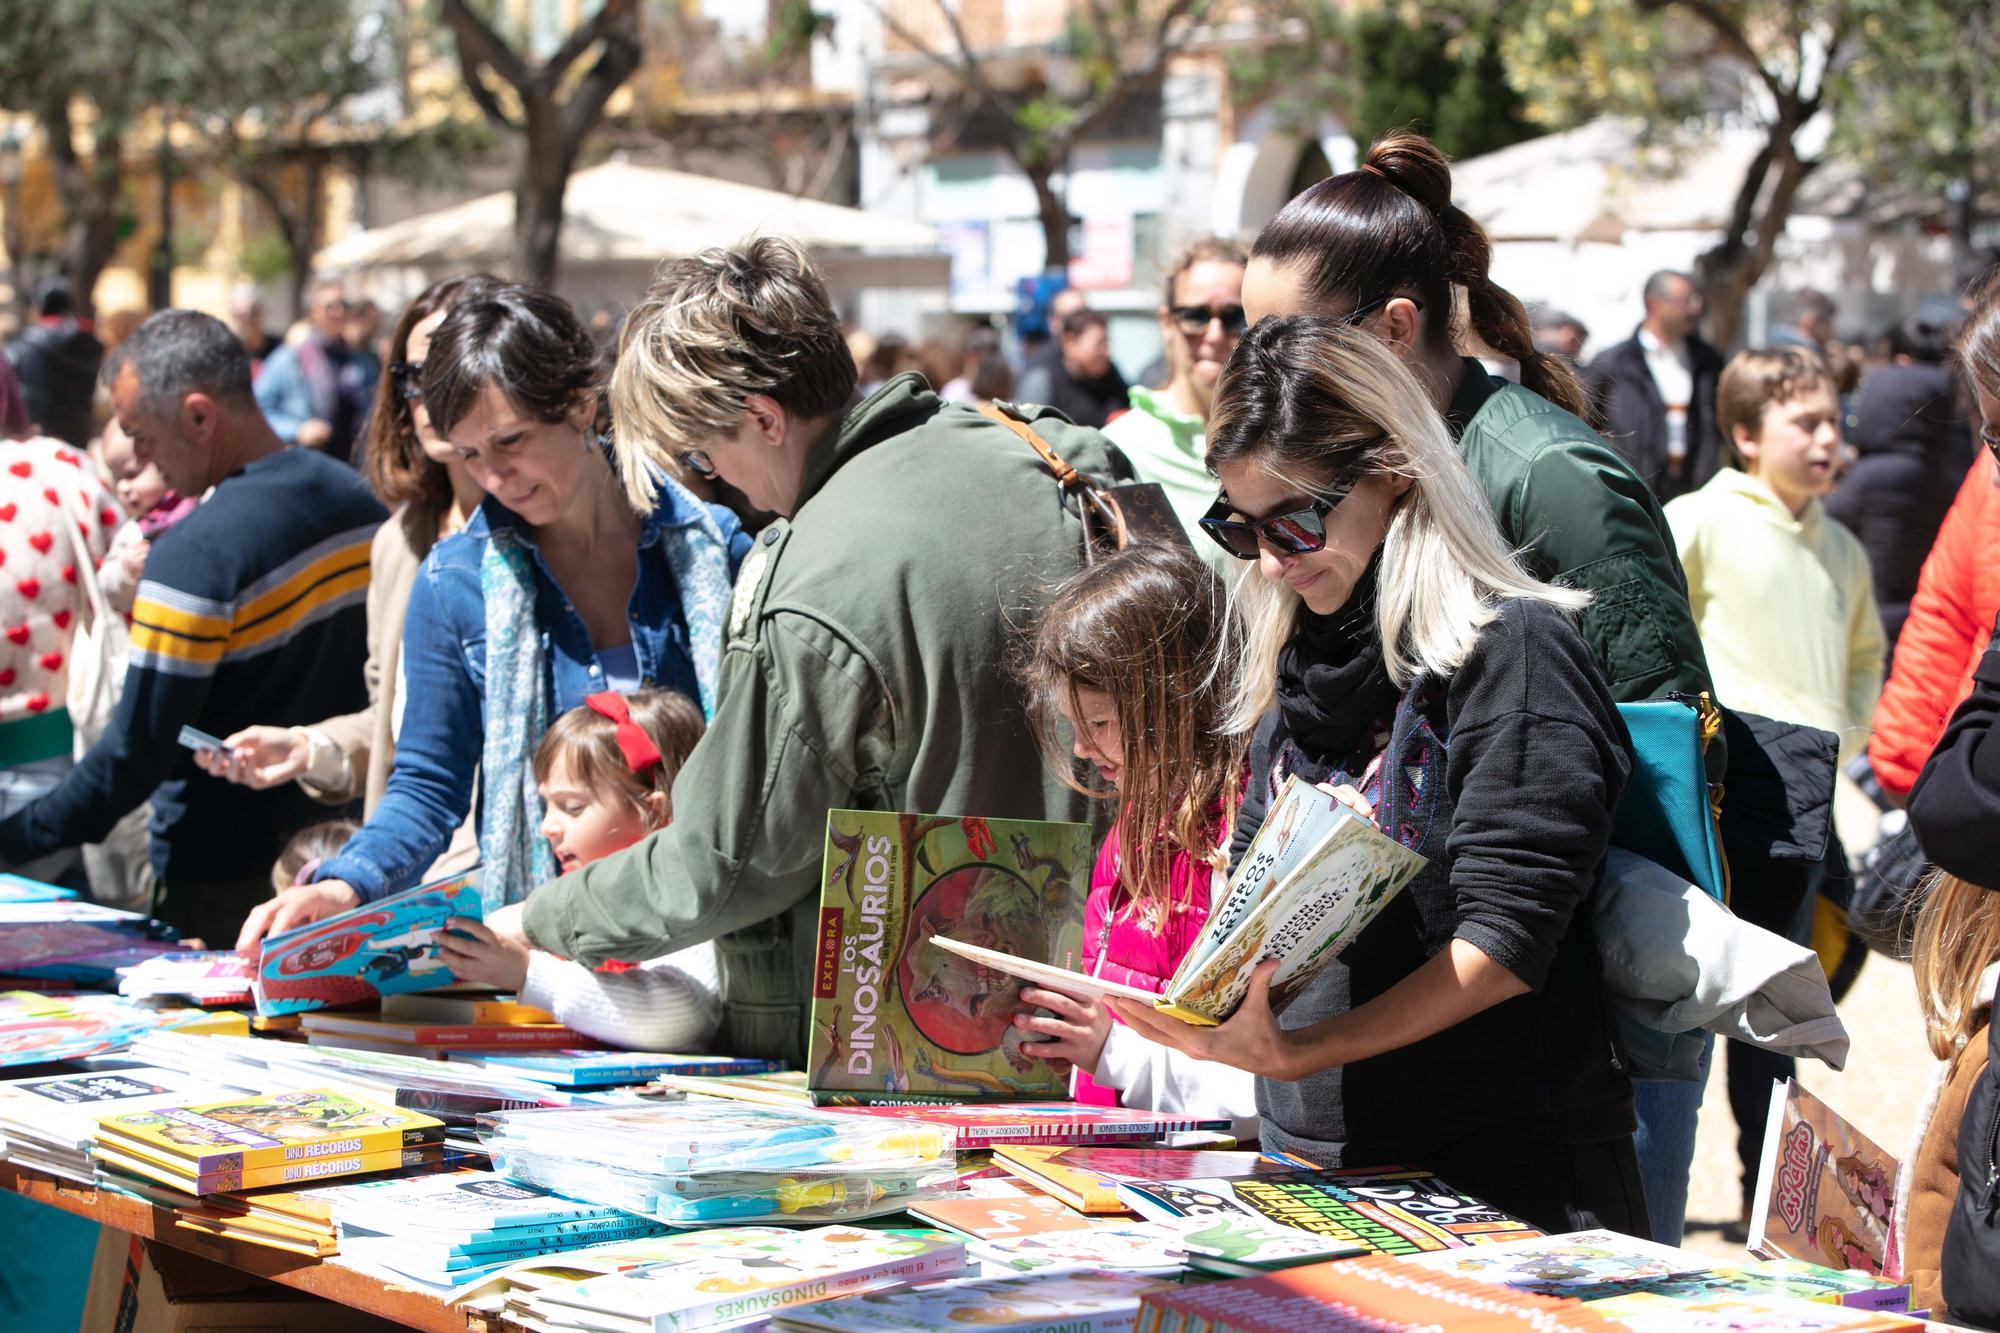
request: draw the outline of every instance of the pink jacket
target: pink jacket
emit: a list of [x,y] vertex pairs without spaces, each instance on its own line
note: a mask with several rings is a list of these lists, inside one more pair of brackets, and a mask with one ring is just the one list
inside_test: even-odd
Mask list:
[[[1204,926],[1211,906],[1212,867],[1184,849],[1174,848],[1169,871],[1169,909],[1164,929],[1155,934],[1129,910],[1129,898],[1117,882],[1121,856],[1115,827],[1099,850],[1086,903],[1083,972],[1160,993]],[[1079,1068],[1071,1089],[1074,1100],[1093,1105],[1120,1105],[1117,1090],[1100,1085]]]

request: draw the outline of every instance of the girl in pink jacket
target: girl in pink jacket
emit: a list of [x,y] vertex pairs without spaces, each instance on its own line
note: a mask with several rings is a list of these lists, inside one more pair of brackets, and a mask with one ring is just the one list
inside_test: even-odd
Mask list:
[[[1220,581],[1190,550],[1143,544],[1101,559],[1057,588],[1039,623],[1023,668],[1034,722],[1050,761],[1088,795],[1119,802],[1114,827],[1097,857],[1086,906],[1083,966],[1087,973],[1159,993],[1196,940],[1227,874],[1227,840],[1244,787],[1244,738],[1228,734],[1224,722],[1235,681],[1237,624]],[[1030,987],[1014,1023],[1045,1039],[1044,1054],[1075,1067],[1073,1097],[1085,1103],[1228,1115],[1238,1121],[1239,1138],[1254,1132],[1254,1081],[1240,1070],[1188,1059],[1125,1028],[1095,999]],[[1066,727],[1074,756],[1090,768],[1081,780],[1060,736]]]

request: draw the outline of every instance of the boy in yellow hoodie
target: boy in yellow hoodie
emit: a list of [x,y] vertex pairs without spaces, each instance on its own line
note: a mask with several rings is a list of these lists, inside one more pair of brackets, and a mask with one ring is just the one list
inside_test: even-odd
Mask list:
[[[1826,366],[1812,353],[1790,349],[1741,352],[1725,367],[1717,387],[1717,419],[1735,465],[1723,468],[1703,487],[1664,506],[1687,577],[1689,599],[1719,698],[1740,711],[1825,729],[1839,736],[1843,761],[1864,748],[1883,679],[1886,639],[1874,601],[1869,561],[1858,539],[1825,514],[1819,498],[1832,489],[1841,444],[1836,389]],[[1791,1077],[1793,1060],[1734,1044],[1728,1056],[1728,1084],[1743,1171],[1745,1218],[1759,1160],[1772,1081]],[[1732,903],[1739,917],[1807,943],[1824,870],[1809,873],[1738,875]],[[1829,849],[1829,864],[1839,860],[1838,844]]]

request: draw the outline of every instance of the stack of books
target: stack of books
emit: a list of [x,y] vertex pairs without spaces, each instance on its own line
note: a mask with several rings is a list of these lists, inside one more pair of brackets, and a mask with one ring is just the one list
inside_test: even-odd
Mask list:
[[1228,1118],[1049,1101],[1025,1103],[984,1103],[943,1106],[873,1106],[828,1108],[828,1114],[887,1123],[923,1123],[952,1127],[961,1151],[978,1151],[1006,1145],[1061,1145],[1148,1142],[1188,1132],[1219,1133],[1231,1128]]
[[446,1126],[428,1116],[359,1100],[330,1088],[216,1100],[205,1098],[105,1117],[99,1121],[90,1152],[100,1167],[198,1196],[434,1164],[440,1156]]
[[902,1210],[912,1203],[957,1190],[953,1133],[939,1126],[860,1118],[819,1111],[750,1107],[712,1100],[679,1103],[500,1113],[481,1121],[481,1137],[497,1168],[510,1177],[557,1193],[608,1205],[679,1226],[750,1222],[846,1220]]
[[386,1019],[434,1024],[471,1025],[545,1024],[555,1022],[554,1014],[521,1001],[518,996],[475,986],[469,983],[460,983],[444,989],[390,994],[381,998],[380,1013]]
[[151,1007],[117,996],[10,991],[0,994],[0,1067],[78,1060],[123,1050],[141,1035],[168,1027],[187,1033],[247,1034],[248,1025],[242,1013]]
[[558,1050],[530,1055],[455,1055],[455,1059],[478,1062],[482,1067],[551,1086],[577,1090],[638,1085],[668,1078],[698,1080],[706,1078],[764,1074],[782,1068],[778,1061],[711,1055],[626,1051]]
[[[10,985],[36,989],[88,987],[110,985],[121,967],[132,966],[158,955],[180,951],[169,928],[145,915],[67,898],[34,897],[28,889],[26,895],[0,901],[0,973]],[[34,881],[19,881],[40,890]]]
[[173,999],[204,1007],[248,1006],[251,1002],[250,964],[234,951],[183,951],[158,955],[119,972],[118,994],[141,1000]]
[[101,1117],[114,1113],[135,1112],[238,1095],[244,1090],[171,1068],[139,1066],[107,1071],[60,1074],[0,1083],[0,1133],[4,1134],[8,1161],[85,1184],[93,1183],[96,1171],[88,1153]]
[[615,1333],[664,1333],[738,1326],[834,1297],[953,1276],[967,1268],[962,1244],[938,1233],[825,1226],[773,1236],[733,1236],[692,1247],[685,1257],[649,1264],[619,1273],[549,1286],[520,1303],[525,1313],[547,1325]]
[[609,1242],[659,1235],[667,1229],[662,1224],[605,1206],[557,1197],[544,1190],[505,1179],[490,1171],[464,1169],[444,1174],[335,1186],[320,1193],[330,1203],[342,1253],[363,1258],[429,1285],[457,1286],[524,1259]]

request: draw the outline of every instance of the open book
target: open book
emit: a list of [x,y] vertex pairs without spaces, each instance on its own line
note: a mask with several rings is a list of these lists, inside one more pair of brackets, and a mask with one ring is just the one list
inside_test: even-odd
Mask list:
[[1878,1277],[1892,1267],[1898,1161],[1793,1079],[1773,1084],[1748,1244],[1751,1253],[1767,1259],[1790,1258]]
[[1193,1024],[1212,1025],[1223,1021],[1241,1004],[1257,964],[1270,957],[1282,960],[1273,982],[1273,1003],[1286,1001],[1369,925],[1384,906],[1426,864],[1423,857],[1407,849],[1334,800],[1325,790],[1289,777],[1197,939],[1161,995],[939,935],[931,943],[983,965],[1067,994],[1113,995],[1148,1004]]

